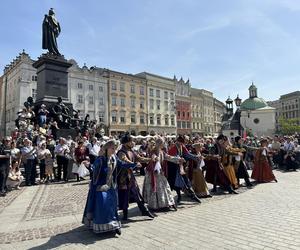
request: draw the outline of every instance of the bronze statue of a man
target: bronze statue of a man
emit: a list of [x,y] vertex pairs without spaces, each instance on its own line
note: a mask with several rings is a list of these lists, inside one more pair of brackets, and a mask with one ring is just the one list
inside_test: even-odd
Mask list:
[[43,32],[42,47],[43,49],[47,49],[50,53],[56,55],[60,55],[58,48],[56,39],[60,33],[61,31],[60,25],[55,16],[55,14],[53,8],[51,8],[48,15],[45,15],[45,17],[43,23],[43,29],[42,27]]

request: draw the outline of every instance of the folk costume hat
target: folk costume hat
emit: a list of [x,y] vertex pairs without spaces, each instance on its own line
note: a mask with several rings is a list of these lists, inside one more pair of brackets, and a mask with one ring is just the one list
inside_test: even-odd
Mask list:
[[242,137],[240,136],[236,136],[235,139],[236,144]]
[[131,135],[130,136],[129,132],[126,132],[122,137],[120,141],[121,141],[121,144],[125,144],[132,141],[133,139]]
[[179,135],[176,140],[176,141],[181,143],[185,143],[185,138],[181,135]]
[[220,134],[217,138],[216,140],[218,141],[221,140],[226,140],[226,137],[222,134]]

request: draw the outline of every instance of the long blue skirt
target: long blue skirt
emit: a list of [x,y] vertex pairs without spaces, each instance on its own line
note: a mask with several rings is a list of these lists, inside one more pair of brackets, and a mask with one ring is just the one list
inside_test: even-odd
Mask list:
[[112,188],[105,192],[96,191],[96,187],[91,187],[88,194],[86,206],[84,211],[82,223],[86,225],[90,229],[91,229],[96,233],[101,233],[105,232],[114,231],[117,229],[121,228],[121,224],[118,217],[117,208],[117,194],[116,190]]

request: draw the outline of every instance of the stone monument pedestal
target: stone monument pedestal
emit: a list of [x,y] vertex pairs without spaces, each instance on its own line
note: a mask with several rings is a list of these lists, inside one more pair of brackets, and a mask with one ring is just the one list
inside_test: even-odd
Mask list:
[[58,96],[62,97],[63,101],[69,102],[68,95],[68,68],[73,65],[67,61],[63,56],[58,56],[47,53],[48,54],[43,54],[39,58],[32,66],[37,69],[37,94],[36,103],[40,103],[45,102],[45,104],[49,102],[52,103],[57,101]]
[[[34,64],[33,62],[33,67],[37,69],[37,96],[35,104],[35,109],[37,112],[41,105],[41,104],[45,104],[47,109],[50,113],[48,117],[56,118],[56,116],[52,109],[58,102],[58,97],[61,97],[64,105],[68,108],[70,117],[74,116],[73,115],[73,107],[69,100],[68,95],[68,68],[72,66],[63,56],[48,53],[46,54],[42,54]],[[65,127],[60,127],[61,130]],[[72,131],[69,133],[73,135]],[[66,134],[66,132],[63,133]]]

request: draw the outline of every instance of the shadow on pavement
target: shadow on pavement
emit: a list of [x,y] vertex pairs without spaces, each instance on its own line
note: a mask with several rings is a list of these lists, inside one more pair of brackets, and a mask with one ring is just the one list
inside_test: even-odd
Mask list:
[[35,250],[48,249],[57,248],[63,245],[76,244],[88,245],[93,244],[98,241],[117,237],[114,233],[110,232],[108,233],[96,234],[82,226],[82,227],[77,228],[67,232],[53,236],[45,243],[41,245],[34,247],[28,249],[31,250]]

